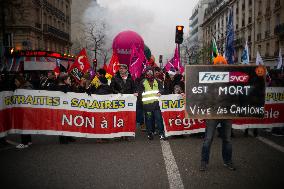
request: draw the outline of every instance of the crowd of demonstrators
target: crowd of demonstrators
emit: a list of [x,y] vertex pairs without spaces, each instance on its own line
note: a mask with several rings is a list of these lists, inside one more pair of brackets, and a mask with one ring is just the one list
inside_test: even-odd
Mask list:
[[[7,77],[7,74],[2,74],[0,81],[0,91],[7,90],[14,90],[18,88],[24,88],[29,86],[33,89],[58,91],[83,93],[100,95],[113,94],[133,94],[137,96],[136,113],[136,118],[137,126],[143,127],[146,124],[147,138],[152,140],[156,131],[156,125],[161,139],[165,138],[161,113],[158,100],[158,96],[162,94],[183,94],[185,89],[184,76],[177,70],[172,68],[168,71],[162,69],[158,67],[147,67],[146,71],[141,76],[134,81],[131,76],[128,70],[128,66],[120,63],[118,72],[108,81],[106,77],[106,70],[100,68],[96,73],[98,80],[98,86],[94,86],[91,82],[92,79],[89,73],[85,74],[82,78],[80,82],[76,81],[66,73],[61,73],[60,75],[56,76],[53,71],[41,72],[36,72],[27,74],[19,73],[16,77],[15,75]],[[220,136],[223,140],[224,150],[223,155],[224,161],[230,168],[234,169],[231,160],[231,155],[230,138],[228,135],[228,127],[231,131],[231,124],[230,120],[224,120],[220,125]],[[211,123],[209,119],[205,124],[210,126],[206,130],[206,134],[204,138],[204,143],[202,153],[203,168],[206,169],[209,159],[210,147],[215,128],[219,123]],[[283,87],[284,75],[281,71],[272,70],[270,73],[271,79],[269,86],[274,87],[280,86]],[[31,137],[27,135],[22,135],[22,147],[27,147],[31,142]],[[75,139],[71,137],[59,136],[59,142],[62,144],[66,144]],[[274,134],[283,135],[283,128],[274,128],[272,133]],[[6,143],[5,137],[1,137],[0,142]],[[15,77],[22,78],[16,81]]]
[[[148,66],[146,73],[142,73],[141,77],[133,80],[128,70],[128,66],[120,63],[118,72],[112,77],[111,81],[108,81],[106,77],[106,70],[100,68],[96,73],[99,82],[98,86],[94,86],[91,82],[92,79],[89,73],[84,75],[79,82],[76,81],[66,73],[62,72],[57,76],[52,70],[46,71],[34,71],[22,73],[15,73],[11,75],[5,74],[1,74],[0,87],[0,91],[20,89],[18,88],[27,89],[44,90],[55,91],[84,93],[100,95],[113,94],[133,94],[137,96],[136,116],[137,122],[144,131],[146,129],[142,126],[146,125],[147,129],[148,138],[152,139],[154,135],[152,134],[156,133],[155,126],[156,124],[161,139],[165,138],[161,113],[158,100],[148,102],[141,99],[145,98],[145,90],[150,91],[158,91],[154,96],[163,94],[181,94],[184,90],[184,84],[182,80],[182,76],[175,73],[173,79],[167,81],[166,75],[169,74],[158,67],[153,68]],[[20,148],[27,148],[31,143],[31,135],[21,135],[22,141],[17,147]],[[67,144],[76,140],[72,137],[64,136],[59,136],[59,144]],[[0,140],[1,143],[6,143],[6,137],[2,137]],[[175,90],[175,86],[180,85],[179,90]],[[167,93],[165,93],[164,87],[169,88]],[[128,141],[129,137],[122,137]]]

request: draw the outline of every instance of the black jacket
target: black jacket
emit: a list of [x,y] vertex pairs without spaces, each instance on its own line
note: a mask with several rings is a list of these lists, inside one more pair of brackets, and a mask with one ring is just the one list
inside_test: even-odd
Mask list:
[[60,91],[65,93],[70,92],[71,92],[71,88],[67,85],[65,84],[61,84],[63,85],[57,84],[59,85],[55,85],[52,90],[55,91]]
[[107,84],[102,84],[99,86],[98,87],[94,92],[94,94],[103,95],[109,94],[113,94],[112,88]]
[[115,94],[117,93],[128,94],[133,94],[135,90],[135,86],[130,74],[129,73],[125,83],[122,78],[119,72],[112,78],[110,86]]

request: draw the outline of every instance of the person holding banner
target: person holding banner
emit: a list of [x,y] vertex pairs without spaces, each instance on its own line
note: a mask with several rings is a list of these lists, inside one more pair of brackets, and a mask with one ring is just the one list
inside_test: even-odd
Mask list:
[[133,94],[135,90],[135,87],[133,79],[132,79],[130,74],[128,71],[128,66],[125,64],[120,64],[119,66],[119,70],[112,79],[110,85],[112,89],[115,94],[119,93],[124,94]]
[[[17,75],[15,78],[14,82],[15,82],[16,89],[27,89],[31,90],[32,88],[32,84],[25,80],[25,78],[21,75]],[[31,139],[31,135],[29,134],[21,134],[21,144],[17,145],[16,148],[21,149],[29,147],[32,144]]]
[[[71,79],[69,75],[67,73],[61,72],[58,77],[57,79],[57,83],[58,83],[54,88],[55,91],[60,91],[65,93],[70,92],[71,92]],[[72,137],[68,136],[59,136],[59,143],[62,144],[68,144],[69,142],[73,142],[76,140]]]
[[[110,85],[112,91],[116,94],[134,94],[135,90],[135,85],[130,73],[129,74],[128,67],[126,64],[119,64],[119,69],[118,71],[112,79]],[[121,138],[127,141],[130,141],[130,138],[125,136]]]
[[154,77],[154,71],[151,67],[147,67],[145,73],[145,79],[143,79],[139,85],[138,89],[138,93],[142,95],[143,108],[145,115],[145,120],[147,131],[147,137],[149,140],[153,140],[155,129],[155,124],[156,122],[159,131],[159,135],[161,140],[164,140],[165,138],[161,112],[158,99],[161,95],[163,90],[162,84]]
[[[206,171],[209,162],[210,150],[214,135],[216,129],[219,123],[221,125],[220,134],[222,138],[222,155],[225,168],[226,167],[230,170],[236,170],[232,162],[232,147],[231,138],[232,120],[226,119],[207,119],[206,121],[205,119],[206,126],[205,131],[205,135],[202,147],[200,171]],[[214,59],[214,65],[217,64],[227,64],[226,60],[223,56],[219,55]]]

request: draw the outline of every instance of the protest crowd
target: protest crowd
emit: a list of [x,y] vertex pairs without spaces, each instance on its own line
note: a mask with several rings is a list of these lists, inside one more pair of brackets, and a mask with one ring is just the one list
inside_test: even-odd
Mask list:
[[[100,95],[119,94],[132,94],[137,98],[136,103],[136,127],[145,132],[148,140],[153,140],[156,134],[161,141],[166,139],[164,122],[159,101],[160,95],[180,94],[181,98],[185,98],[185,78],[184,69],[179,63],[179,57],[175,56],[162,70],[154,61],[150,62],[140,60],[140,67],[135,66],[137,59],[131,64],[120,64],[119,62],[111,60],[109,66],[104,65],[104,67],[97,69],[92,69],[86,58],[85,67],[75,61],[72,66],[68,68],[58,65],[54,70],[44,71],[21,71],[16,73],[10,72],[5,72],[1,73],[0,82],[0,91],[14,91],[18,89],[53,91],[59,91],[67,94],[68,92],[79,93],[84,93],[91,97],[96,94],[100,100]],[[223,143],[228,143],[227,147],[227,152],[223,155],[224,163],[230,170],[235,170],[231,160],[231,146],[230,139],[233,134],[231,120],[205,120],[206,126],[205,132],[196,132],[205,140],[202,149],[201,171],[206,171],[209,159],[210,148],[214,133],[215,128],[217,128],[218,136],[223,139]],[[283,87],[284,81],[284,75],[282,70],[277,69],[273,70],[269,70],[266,76],[266,87]],[[16,146],[18,149],[26,148],[32,145],[32,138],[31,134],[21,133],[21,143]],[[59,135],[59,144],[68,144],[77,140],[72,136]],[[276,136],[284,136],[283,126],[273,128],[269,131]],[[1,145],[9,145],[4,134],[0,139]],[[109,142],[109,138],[102,138],[96,137],[98,143],[105,142]],[[120,136],[118,140],[132,140],[130,136]],[[214,64],[223,58],[226,61],[222,56],[217,56],[214,61]],[[257,136],[259,130],[255,128],[252,133]],[[223,126],[223,122],[226,128],[226,138]],[[248,128],[243,134],[248,135]],[[209,125],[213,128],[209,131]],[[221,127],[217,126],[219,122]],[[176,60],[177,64],[173,65]]]

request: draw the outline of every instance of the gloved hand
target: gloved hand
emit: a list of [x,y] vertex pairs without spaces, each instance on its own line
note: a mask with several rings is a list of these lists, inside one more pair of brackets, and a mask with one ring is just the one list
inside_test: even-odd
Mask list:
[[92,95],[91,91],[87,91],[85,92],[89,95],[87,96],[90,96]]

